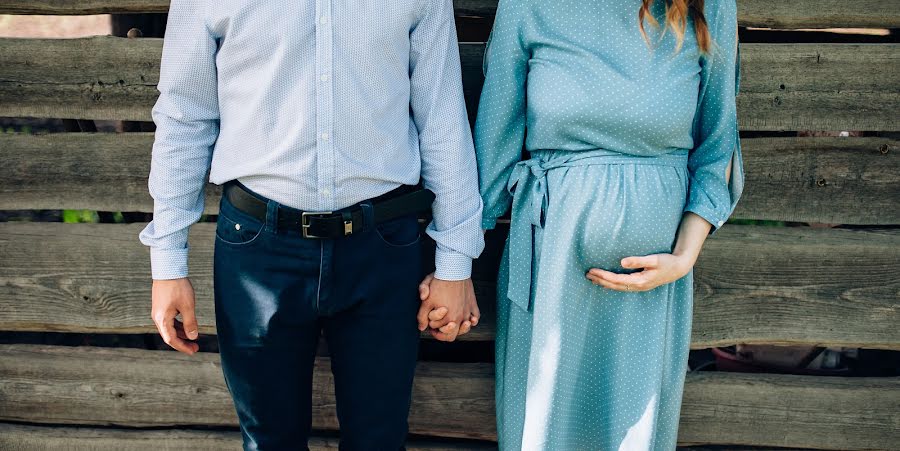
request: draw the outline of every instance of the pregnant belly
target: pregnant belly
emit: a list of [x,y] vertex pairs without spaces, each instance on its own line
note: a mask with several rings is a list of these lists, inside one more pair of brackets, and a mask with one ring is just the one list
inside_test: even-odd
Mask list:
[[556,169],[547,173],[549,203],[546,211],[545,236],[552,234],[552,240],[569,247],[579,266],[585,268],[597,267],[616,272],[632,272],[622,268],[619,261],[626,257],[672,252],[686,199],[688,184],[687,168],[666,165],[626,164],[603,164]]

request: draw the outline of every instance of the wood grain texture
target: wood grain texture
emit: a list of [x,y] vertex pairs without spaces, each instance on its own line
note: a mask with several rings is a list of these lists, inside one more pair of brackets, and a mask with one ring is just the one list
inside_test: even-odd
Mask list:
[[[747,130],[900,130],[900,119],[895,113],[900,107],[900,79],[897,75],[900,64],[900,44],[742,44],[742,93],[738,99],[740,128]],[[149,121],[151,108],[155,100],[162,40],[158,38],[130,39],[107,36],[63,40],[7,38],[0,40],[0,52],[6,61],[0,65],[0,116],[20,116]],[[470,118],[474,117],[482,83],[483,44],[463,43],[461,47],[464,86]]]
[[900,440],[900,378],[852,378],[703,372],[690,374],[685,386],[679,431],[679,442],[683,444],[701,444],[716,443],[746,445],[848,450],[855,449],[895,449]]
[[[135,429],[34,425],[11,423],[0,423],[0,449],[8,451],[42,451],[50,449],[64,449],[70,451],[179,451],[187,449],[199,451],[241,450],[241,433],[236,430],[149,429]],[[433,439],[427,441],[412,439],[407,442],[407,451],[480,451],[497,450],[496,443],[468,440]],[[338,439],[331,437],[315,437],[310,439],[309,445],[310,451],[338,450]],[[795,448],[781,448],[730,446],[729,451],[805,451]],[[681,451],[722,451],[721,447],[713,446],[677,447]]]
[[[237,426],[237,418],[222,375],[218,353],[200,353],[192,356],[166,351],[151,351],[134,349],[9,345],[0,347],[0,419],[41,423],[97,425],[134,427],[203,425],[214,426]],[[462,364],[430,362],[420,364],[417,370],[410,419],[410,433],[446,437],[494,439],[493,364],[482,363]],[[330,363],[327,358],[317,358],[313,388],[313,428],[333,430],[338,428]],[[447,415],[446,412],[466,412],[466,415]]]
[[[745,167],[745,191],[733,218],[850,224],[900,224],[900,141],[884,138],[747,138],[742,141]],[[5,162],[0,168],[0,209],[87,209],[105,211],[153,211],[153,201],[147,189],[153,133],[60,133],[42,135],[0,134],[0,156]],[[205,213],[217,214],[221,187],[208,183]]]
[[[708,240],[695,270],[693,348],[703,348],[740,343],[832,345],[900,350],[900,274],[900,231],[864,231],[727,225]],[[131,333],[156,331],[150,318],[150,285],[149,250],[136,239],[144,225],[23,223],[0,223],[0,330]],[[189,271],[197,294],[197,313],[201,333],[215,333],[212,291],[212,259],[215,223],[200,223],[191,227]],[[474,276],[478,282],[478,296],[486,317],[465,340],[491,340],[494,333],[493,311],[497,257],[505,236],[500,231],[492,234],[483,258],[476,262]]]
[[[8,451],[37,451],[63,449],[70,451],[208,451],[241,450],[241,435],[238,430],[136,429],[30,425],[10,423],[0,423],[0,449]],[[490,443],[465,440],[433,440],[411,439],[407,444],[407,451],[458,451],[467,450],[476,451],[497,450],[496,446]],[[312,437],[309,442],[310,451],[338,450],[339,440],[333,437]]]
[[[0,419],[7,421],[26,421],[38,423],[122,426],[182,426],[197,425],[236,426],[236,417],[221,372],[217,354],[201,353],[190,357],[174,352],[127,349],[25,345],[0,345]],[[826,449],[887,449],[900,440],[900,378],[850,378],[718,373],[690,373],[686,382],[679,436],[679,443],[798,447]],[[410,417],[410,432],[435,436],[473,438],[492,440],[496,438],[493,402],[493,367],[489,364],[419,362]],[[315,371],[314,394],[314,429],[337,429],[328,360],[318,359]]]
[[736,218],[843,224],[900,224],[900,141],[878,138],[748,138],[741,141],[745,175],[745,191],[733,215]]
[[[739,23],[744,26],[783,28],[824,28],[845,27],[900,28],[900,3],[896,0],[859,0],[850,5],[841,0],[804,0],[789,2],[774,0],[738,0]],[[71,0],[34,0],[26,2],[19,0],[0,0],[0,14],[35,14],[74,15],[120,13],[162,13],[168,11],[169,0],[84,0],[75,2]],[[454,0],[458,16],[491,16],[495,14],[498,0]]]

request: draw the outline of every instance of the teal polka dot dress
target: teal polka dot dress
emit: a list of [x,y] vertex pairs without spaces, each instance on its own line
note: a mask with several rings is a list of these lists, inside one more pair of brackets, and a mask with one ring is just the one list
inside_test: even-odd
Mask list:
[[[623,273],[620,262],[623,257],[672,252],[681,216],[689,210],[713,224],[713,234],[731,214],[743,190],[743,168],[737,130],[735,98],[738,88],[739,63],[735,0],[706,0],[705,12],[714,46],[709,54],[699,52],[693,20],[689,19],[682,48],[677,51],[675,33],[646,24],[650,45],[641,37],[637,20],[641,0],[501,0],[485,56],[485,83],[474,129],[486,230],[495,227],[496,219],[510,209],[512,219],[499,273],[496,354],[496,395],[499,442],[501,450],[670,450],[675,448],[692,321],[692,272],[678,281],[643,292],[612,291],[590,283],[584,275],[592,266]],[[652,12],[664,24],[665,4],[657,0]]]

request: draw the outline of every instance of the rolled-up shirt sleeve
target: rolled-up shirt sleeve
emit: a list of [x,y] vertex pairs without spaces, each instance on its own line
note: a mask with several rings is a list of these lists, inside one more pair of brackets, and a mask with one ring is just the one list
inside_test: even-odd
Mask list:
[[199,219],[204,209],[204,189],[211,160],[213,147],[219,132],[219,115],[215,58],[218,43],[205,24],[206,2],[201,0],[171,0],[161,56],[160,76],[157,88],[160,94],[152,109],[151,116],[156,125],[148,184],[149,192],[154,201],[153,218],[139,234],[139,240],[150,248],[152,279],[174,279],[188,276],[188,228]]
[[460,55],[455,26],[453,4],[451,0],[423,0],[419,19],[410,33],[410,104],[412,117],[418,132],[424,186],[437,195],[433,205],[433,220],[428,226],[426,232],[437,244],[435,259],[435,277],[444,280],[464,280],[471,276],[472,260],[480,255],[484,247],[484,240],[481,228],[482,201],[479,192],[474,150],[462,89]]
[[[744,177],[737,118],[736,101],[740,79],[740,59],[737,32],[737,9],[734,0],[711,2],[715,7],[707,13],[713,45],[710,54],[702,56],[700,90],[694,130],[694,148],[690,151],[688,165],[690,175],[689,196],[684,210],[692,212],[700,216],[712,225],[711,234],[718,230],[732,214],[743,191]],[[729,162],[732,166],[728,174]]]

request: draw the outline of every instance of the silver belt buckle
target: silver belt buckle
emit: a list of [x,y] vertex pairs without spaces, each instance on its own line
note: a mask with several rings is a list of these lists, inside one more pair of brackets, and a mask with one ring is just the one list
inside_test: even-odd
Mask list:
[[330,211],[306,212],[306,211],[301,213],[301,220],[302,236],[305,238],[312,238],[321,239],[326,237],[319,236],[313,235],[309,233],[309,228],[310,226],[308,217],[313,216],[318,216],[332,214],[334,212]]

